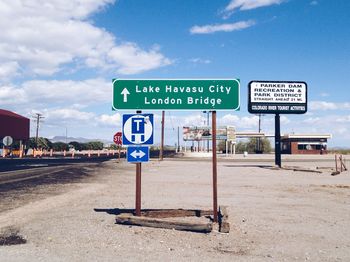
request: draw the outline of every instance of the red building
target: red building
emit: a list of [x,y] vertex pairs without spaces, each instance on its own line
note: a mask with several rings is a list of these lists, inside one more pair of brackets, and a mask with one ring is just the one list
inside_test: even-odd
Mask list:
[[30,133],[30,119],[27,118],[10,111],[6,110],[0,109],[0,137],[1,141],[6,136],[11,136],[14,140],[21,141],[25,141],[29,139]]
[[281,137],[282,154],[327,154],[327,140],[333,137],[329,134],[286,134]]

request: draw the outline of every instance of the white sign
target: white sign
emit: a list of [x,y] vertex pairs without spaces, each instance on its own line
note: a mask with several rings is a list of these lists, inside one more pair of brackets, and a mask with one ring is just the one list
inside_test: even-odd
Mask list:
[[123,117],[123,131],[122,133],[123,145],[149,145],[153,144],[153,114],[124,114]]
[[6,146],[10,146],[13,142],[13,138],[10,136],[5,136],[3,139],[3,144]]
[[248,89],[248,112],[256,114],[256,113],[279,114],[301,114],[306,113],[307,109],[307,85],[305,82],[295,81],[250,81]]
[[250,86],[251,97],[250,98],[250,102],[263,103],[267,102],[268,103],[306,103],[306,84],[298,82],[297,83],[289,82],[291,83],[267,82],[252,82]]

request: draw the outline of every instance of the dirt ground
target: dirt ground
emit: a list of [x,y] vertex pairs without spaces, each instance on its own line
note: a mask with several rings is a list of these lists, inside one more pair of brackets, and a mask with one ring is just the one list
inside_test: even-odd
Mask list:
[[[51,186],[50,193],[39,199],[34,198],[21,206],[0,212],[0,233],[15,232],[26,240],[26,244],[7,246],[0,246],[0,261],[7,261],[308,261],[350,261],[350,176],[348,171],[336,176],[330,176],[330,172],[324,170],[322,174],[298,171],[270,169],[268,162],[233,160],[218,162],[218,195],[219,205],[228,205],[229,219],[231,230],[228,235],[214,231],[207,234],[141,227],[134,227],[115,224],[115,215],[109,214],[108,210],[119,208],[134,208],[135,178],[135,166],[124,162],[118,163],[114,160],[103,163],[100,167],[90,171],[92,175],[76,183],[60,185],[60,189],[54,195]],[[142,166],[142,208],[155,208],[212,209],[212,190],[211,161],[193,161],[167,160],[162,162],[152,161]],[[303,162],[287,162],[291,166],[315,167],[318,161],[312,157],[307,163],[304,156]],[[332,162],[321,161],[319,166],[334,166]],[[93,209],[105,209],[106,212],[97,212]]]

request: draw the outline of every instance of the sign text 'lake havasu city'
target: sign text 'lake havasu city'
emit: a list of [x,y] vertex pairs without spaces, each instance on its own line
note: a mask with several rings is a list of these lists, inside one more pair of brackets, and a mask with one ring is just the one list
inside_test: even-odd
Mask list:
[[240,104],[239,98],[240,86],[239,80],[235,79],[170,79],[144,79],[140,80],[122,79],[113,79],[113,109],[118,110],[198,110],[239,110]]

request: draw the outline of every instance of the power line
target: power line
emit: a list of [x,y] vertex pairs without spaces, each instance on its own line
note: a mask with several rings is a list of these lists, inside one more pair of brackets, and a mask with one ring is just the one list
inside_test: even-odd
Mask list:
[[168,114],[170,118],[170,122],[172,127],[173,132],[175,130],[173,122],[173,118],[170,111],[168,111]]

